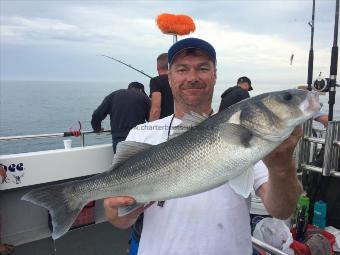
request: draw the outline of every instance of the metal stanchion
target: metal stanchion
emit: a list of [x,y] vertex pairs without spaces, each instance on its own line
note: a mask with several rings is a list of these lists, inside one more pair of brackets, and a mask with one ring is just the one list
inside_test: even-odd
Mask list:
[[339,133],[340,126],[340,122],[333,121],[329,121],[326,133],[325,141],[325,145],[324,160],[322,172],[323,176],[331,176],[331,173],[337,171],[339,155],[339,147],[335,145],[335,142],[340,140],[340,131]]
[[307,120],[303,125],[303,137],[300,141],[298,149],[298,159],[297,157],[298,164],[298,168],[299,170],[302,169],[302,165],[306,165],[309,164],[310,160],[310,154],[311,144],[306,138],[312,137],[312,120]]

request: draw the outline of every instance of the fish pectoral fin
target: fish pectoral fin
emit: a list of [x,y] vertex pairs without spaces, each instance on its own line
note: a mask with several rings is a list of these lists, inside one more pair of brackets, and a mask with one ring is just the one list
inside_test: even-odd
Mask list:
[[119,217],[124,216],[128,214],[141,207],[143,207],[146,205],[143,203],[136,203],[134,204],[122,207],[119,207],[118,210],[118,215]]
[[241,144],[246,148],[250,147],[252,145],[250,144],[252,137],[253,139],[254,135],[253,131],[249,130],[249,129],[237,124],[231,123],[226,123],[223,128],[221,132],[221,137],[227,141],[228,143],[237,144]]
[[228,183],[231,188],[238,194],[246,198],[249,196],[253,188],[254,182],[254,170],[252,165],[250,168],[245,170],[242,174],[230,180],[229,181]]
[[201,114],[195,112],[192,112],[188,113],[184,113],[184,114],[181,120],[183,121],[177,126],[173,127],[174,131],[169,137],[169,139],[171,139],[180,135],[186,132],[193,127],[197,126],[199,124],[208,118],[210,117],[208,115],[203,113]]
[[136,154],[152,147],[154,145],[132,141],[123,141],[119,143],[118,142],[116,154],[114,155],[113,162],[113,166],[108,170],[111,170],[117,165],[124,162],[125,161],[131,157]]

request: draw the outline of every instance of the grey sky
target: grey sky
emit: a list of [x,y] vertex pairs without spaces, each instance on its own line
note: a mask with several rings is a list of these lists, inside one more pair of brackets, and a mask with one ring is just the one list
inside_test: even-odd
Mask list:
[[[186,14],[192,17],[196,25],[196,30],[191,36],[206,39],[215,46],[218,57],[218,83],[233,84],[240,75],[249,75],[256,82],[287,84],[306,83],[307,65],[310,42],[310,29],[307,23],[311,20],[312,0],[288,1],[213,1],[162,0],[146,1],[22,1],[13,0],[8,1],[0,0],[1,7],[0,34],[1,50],[0,54],[1,66],[0,79],[107,81],[121,81],[127,83],[136,79],[148,85],[148,79],[134,71],[108,59],[96,55],[106,54],[122,60],[152,75],[156,75],[155,59],[158,54],[165,52],[172,43],[172,36],[162,34],[155,24],[155,19],[160,13]],[[314,48],[315,52],[314,74],[322,71],[327,78],[329,74],[330,57],[333,38],[335,0],[316,0],[316,16]],[[292,53],[295,55],[293,65],[289,66],[289,60]]]

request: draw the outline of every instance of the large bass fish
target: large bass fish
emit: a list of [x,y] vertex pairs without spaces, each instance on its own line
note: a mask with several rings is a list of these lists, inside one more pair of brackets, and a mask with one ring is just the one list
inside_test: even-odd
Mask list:
[[[116,196],[131,196],[138,202],[135,206],[153,201],[165,200],[192,195],[212,189],[229,181],[230,186],[237,192],[245,197],[249,195],[253,185],[253,166],[273,150],[290,135],[294,127],[304,122],[320,110],[320,106],[317,94],[306,91],[293,89],[268,93],[244,100],[234,105],[228,109],[211,117],[201,115],[197,113],[186,114],[175,131],[172,139],[167,142],[154,146],[147,144],[126,141],[119,144],[117,150],[112,167],[107,171],[84,180],[73,181],[41,188],[25,194],[23,199],[48,209],[52,217],[53,231],[52,235],[54,239],[58,238],[68,230],[85,204],[93,200]],[[134,208],[120,208],[121,214]]]

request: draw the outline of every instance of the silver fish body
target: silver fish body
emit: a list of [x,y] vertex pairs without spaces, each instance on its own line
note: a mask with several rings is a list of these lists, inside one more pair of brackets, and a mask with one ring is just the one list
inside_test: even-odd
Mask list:
[[[155,146],[136,144],[136,148],[140,146],[137,153],[133,152],[134,142],[123,142],[118,148],[116,162],[110,170],[87,179],[42,188],[26,194],[23,199],[47,208],[51,213],[54,230],[52,237],[57,238],[64,234],[72,224],[82,208],[88,201],[115,196],[131,196],[139,203],[144,203],[187,196],[206,191],[224,184],[229,180],[231,185],[235,180],[242,180],[234,183],[235,189],[248,190],[250,187],[240,187],[243,182],[243,175],[251,172],[251,167],[274,149],[287,137],[295,127],[313,116],[321,108],[316,94],[300,90],[288,90],[263,94],[240,102],[232,107],[201,122],[202,117],[194,114],[190,116],[193,127],[167,142]],[[119,154],[125,153],[133,155],[121,161]],[[186,116],[183,120],[183,128],[186,123]]]

